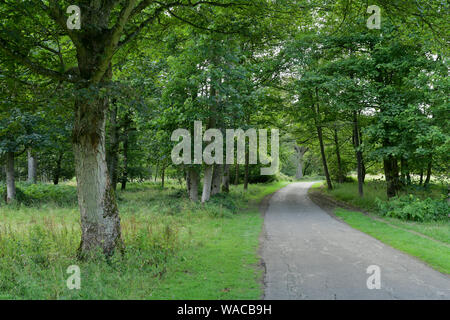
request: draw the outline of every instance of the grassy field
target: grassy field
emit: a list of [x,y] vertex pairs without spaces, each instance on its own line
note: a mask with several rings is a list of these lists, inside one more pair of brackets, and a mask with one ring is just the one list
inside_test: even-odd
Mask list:
[[[205,205],[189,203],[181,186],[171,182],[163,191],[156,183],[130,184],[128,190],[118,193],[123,236],[126,247],[125,255],[116,255],[108,261],[102,259],[92,262],[81,262],[76,260],[76,252],[80,238],[79,212],[76,206],[75,185],[59,186],[42,185],[34,186],[22,186],[25,198],[31,199],[28,205],[0,206],[0,298],[5,299],[259,299],[262,293],[261,276],[262,272],[258,266],[258,239],[263,221],[256,206],[262,198],[287,184],[283,182],[250,186],[248,192],[244,193],[241,186],[233,186],[229,195],[216,197]],[[70,265],[79,265],[81,272],[81,290],[69,290],[65,284],[69,275],[65,272]]]
[[[357,183],[335,184],[333,190],[329,191],[324,188],[322,183],[317,183],[313,187],[336,199],[356,207],[360,208],[369,213],[369,215],[356,211],[340,209],[335,210],[336,215],[351,226],[372,236],[393,247],[420,259],[441,272],[450,274],[450,219],[435,221],[410,221],[381,215],[378,209],[377,200],[386,201],[384,182],[368,180],[365,185],[365,193],[363,198],[358,197]],[[420,198],[439,198],[444,191],[440,185],[433,185],[430,189],[416,188],[411,188],[404,191],[405,194],[411,194]]]

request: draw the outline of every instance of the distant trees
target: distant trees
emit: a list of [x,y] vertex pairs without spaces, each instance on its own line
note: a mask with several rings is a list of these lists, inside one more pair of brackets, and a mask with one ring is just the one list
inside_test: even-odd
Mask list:
[[[439,55],[434,54],[417,39],[413,41],[403,41],[397,29],[385,22],[381,32],[374,33],[364,29],[354,29],[342,35],[307,37],[298,41],[294,41],[285,50],[292,58],[292,76],[285,86],[291,94],[293,116],[305,126],[315,126],[322,159],[323,171],[327,181],[328,188],[332,188],[332,175],[341,183],[344,179],[340,140],[352,141],[356,158],[352,160],[358,179],[359,193],[362,197],[367,161],[382,162],[386,183],[386,192],[389,198],[397,195],[402,186],[411,182],[411,176],[414,164],[419,164],[415,172],[423,177],[425,171],[430,177],[433,160],[432,154],[441,155],[448,152],[446,126],[435,118],[434,112],[445,108],[442,96],[446,90],[439,79],[445,78],[446,67]],[[336,172],[330,175],[328,152],[332,152],[337,159]],[[327,151],[327,141],[335,146]],[[326,138],[324,132],[326,127],[330,134]]]

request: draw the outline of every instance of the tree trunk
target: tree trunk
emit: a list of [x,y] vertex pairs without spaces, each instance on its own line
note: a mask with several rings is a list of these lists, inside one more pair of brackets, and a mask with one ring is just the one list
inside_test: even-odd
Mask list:
[[37,169],[37,162],[35,157],[30,147],[27,151],[28,167],[28,177],[27,181],[30,183],[34,184],[36,183]]
[[424,186],[426,186],[430,183],[432,171],[432,159],[430,159],[429,163],[428,161],[427,170],[427,175],[425,181]]
[[14,161],[14,157],[15,157],[13,152],[7,152],[6,155],[6,162],[5,166],[6,176],[6,184],[7,188],[6,199],[6,203],[10,203],[14,201],[16,198],[16,187],[15,182]]
[[240,164],[236,163],[235,168],[235,172],[234,185],[238,185],[239,183],[239,165]]
[[158,181],[157,180],[158,172],[159,167],[158,169],[158,164],[156,164],[155,169],[154,182]]
[[222,191],[226,193],[229,193],[230,177],[230,164],[225,164],[224,167],[224,172],[222,182]]
[[61,171],[61,165],[64,153],[61,151],[59,152],[58,158],[56,162],[56,166],[53,173],[53,181],[54,185],[58,185]]
[[401,176],[402,184],[405,185],[410,185],[411,183],[411,179],[409,167],[409,163],[408,163],[407,159],[406,159],[402,157],[401,160]]
[[213,165],[209,165],[205,167],[204,174],[204,179],[203,186],[202,197],[201,202],[203,203],[209,201],[211,194],[211,190],[213,171]]
[[397,159],[392,156],[388,156],[390,157],[384,159],[383,161],[387,187],[387,198],[391,198],[396,196],[398,191],[398,170]]
[[211,196],[218,194],[221,190],[221,186],[223,175],[223,165],[221,164],[215,164],[214,166],[213,173],[211,191]]
[[305,146],[300,147],[296,145],[294,147],[297,154],[297,162],[298,160],[296,175],[296,179],[300,179],[303,178],[303,159],[304,155],[308,150],[308,148],[304,147]]
[[310,163],[308,162],[307,161],[303,169],[303,176],[306,176],[307,174],[307,170],[310,166]]
[[80,209],[82,238],[78,253],[80,258],[85,258],[100,249],[105,255],[110,256],[117,246],[122,247],[119,212],[117,206],[114,192],[112,188],[107,169],[105,150],[105,121],[107,106],[107,99],[98,97],[93,99],[80,95],[76,100],[75,108],[76,112],[73,139],[78,192],[78,201]]
[[320,108],[318,92],[318,88],[315,88],[316,97],[317,101],[315,106],[313,103],[313,107],[315,115],[314,120],[317,132],[318,139],[319,141],[322,161],[328,189],[332,191],[332,184],[331,179],[328,168],[326,157],[323,140],[323,134],[321,125],[318,118],[319,118],[320,114]]
[[[204,172],[204,181],[203,185],[202,198],[201,202],[203,203],[209,201],[212,194],[213,180],[216,163],[211,165],[206,165]],[[216,128],[218,114],[217,116],[217,107],[216,102],[212,102],[209,107],[209,113],[210,113],[208,121],[207,129],[212,129]],[[220,80],[213,76],[211,83],[209,97],[214,98],[217,102],[217,91],[215,86]],[[215,65],[216,61],[216,57],[213,57],[212,65]]]
[[303,178],[303,161],[301,160],[299,160],[297,165],[296,174],[296,179],[298,180]]
[[200,178],[198,173],[196,169],[194,168],[189,168],[188,171],[188,180],[187,178],[189,196],[190,200],[196,202],[198,201],[198,196],[199,178]]
[[[130,121],[126,120],[124,126],[123,148],[123,173],[121,181],[121,190],[125,190],[128,179],[128,157],[129,137],[129,122]],[[155,178],[156,180],[156,175]]]
[[363,186],[364,182],[365,170],[363,167],[363,160],[361,147],[360,140],[360,132],[358,122],[358,118],[357,113],[355,110],[353,113],[353,124],[354,126],[353,131],[353,135],[354,145],[357,163],[357,170],[358,188],[358,192],[360,197],[363,197]]
[[421,168],[420,173],[420,178],[419,185],[422,185],[423,183],[423,175],[424,173],[423,168]]
[[190,169],[189,167],[186,171],[186,177],[185,177],[187,192],[189,196],[190,193],[190,188],[191,184],[190,179]]
[[248,148],[246,148],[245,158],[245,162],[244,179],[244,190],[246,190],[248,189],[249,177],[249,151],[251,150],[247,150],[249,149],[249,145]]
[[119,127],[117,123],[117,106],[116,101],[112,101],[112,107],[110,111],[110,121],[109,140],[110,144],[107,156],[108,171],[110,176],[111,184],[114,190],[116,190],[118,177],[117,176],[118,153],[119,147]]
[[402,156],[400,159],[400,184],[404,186],[406,185],[406,167],[405,160]]
[[322,129],[320,126],[317,126],[317,132],[320,145],[321,156],[325,175],[327,183],[327,186],[329,190],[332,190],[332,184],[328,169],[326,157],[323,140]]
[[[362,150],[360,155],[361,159],[361,163],[362,179],[363,184],[365,181],[366,171],[365,162],[364,160]],[[359,134],[359,145],[360,147],[363,143],[363,137],[361,128],[358,124]]]
[[161,188],[164,188],[165,178],[165,167],[162,167],[161,174]]
[[343,173],[341,156],[340,151],[339,141],[338,132],[337,128],[335,126],[334,131],[334,139],[336,155],[337,159],[338,173],[338,181],[339,183],[343,183],[345,178]]

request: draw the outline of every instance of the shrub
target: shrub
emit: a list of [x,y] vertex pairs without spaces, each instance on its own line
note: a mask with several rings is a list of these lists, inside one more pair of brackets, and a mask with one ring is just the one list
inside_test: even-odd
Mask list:
[[[60,206],[69,205],[76,205],[77,202],[76,187],[72,186],[59,185],[57,186],[49,184],[35,184],[21,183],[16,186],[16,202],[28,206],[35,204],[38,204],[52,202]],[[2,199],[6,199],[6,186],[2,183],[0,186],[0,194]]]
[[378,199],[376,201],[378,209],[382,215],[407,220],[418,221],[422,222],[427,221],[436,221],[449,219],[449,204],[443,199],[435,199],[427,198],[423,200],[410,194],[409,196],[396,197],[388,201],[382,201]]
[[[26,205],[30,205],[33,201],[33,198],[28,195],[20,188],[16,186],[16,201],[17,203],[21,203]],[[2,184],[0,187],[1,202],[5,202],[7,196],[6,185]]]

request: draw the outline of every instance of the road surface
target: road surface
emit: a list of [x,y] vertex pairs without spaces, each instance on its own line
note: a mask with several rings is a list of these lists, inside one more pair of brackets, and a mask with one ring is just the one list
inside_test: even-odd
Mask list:
[[[265,216],[261,254],[266,269],[264,299],[450,299],[450,277],[438,272],[416,259],[396,250],[332,217],[312,202],[306,192],[313,182],[301,182],[291,184],[277,192],[271,197]],[[367,268],[372,265],[379,266],[381,289],[368,289],[367,280],[371,276],[371,285],[376,284],[374,272],[367,274]]]

